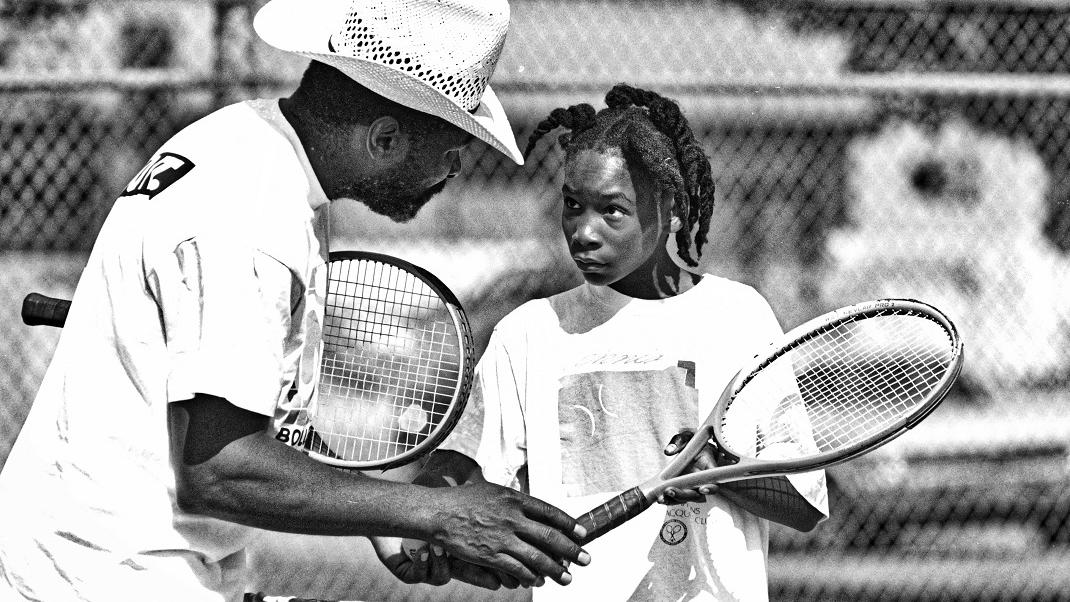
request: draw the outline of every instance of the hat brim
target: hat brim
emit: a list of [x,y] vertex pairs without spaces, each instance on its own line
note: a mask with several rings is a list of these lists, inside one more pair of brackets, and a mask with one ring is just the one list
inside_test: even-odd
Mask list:
[[255,31],[265,42],[276,48],[328,64],[374,92],[404,106],[439,117],[473,135],[504,154],[521,166],[524,161],[502,105],[489,85],[485,89],[477,109],[471,113],[425,82],[400,70],[376,62],[338,54],[329,50],[328,42],[338,25],[344,21],[351,0],[272,0],[258,11],[253,22]]

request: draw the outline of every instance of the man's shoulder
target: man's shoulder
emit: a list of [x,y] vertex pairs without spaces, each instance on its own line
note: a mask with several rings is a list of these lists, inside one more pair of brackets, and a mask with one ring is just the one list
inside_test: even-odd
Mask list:
[[310,177],[290,139],[280,128],[264,101],[244,101],[218,110],[191,124],[162,146],[150,162],[183,161],[189,175],[184,177],[183,187],[193,202],[202,201],[210,203],[214,212],[226,213],[234,211],[259,219],[265,216],[289,212],[284,208],[289,207],[303,213],[308,207],[306,200],[312,187]]
[[304,198],[300,194],[309,189],[308,177],[295,151],[286,136],[254,110],[249,101],[222,108],[192,123],[173,136],[156,151],[133,177],[119,196],[157,198],[170,204],[172,198],[179,197],[183,206],[193,208],[202,202],[211,204],[213,212],[226,212],[228,205],[240,210],[243,199],[262,204],[266,197]]
[[[301,174],[299,161],[290,141],[269,119],[263,106],[264,101],[245,101],[224,107],[194,122],[179,132],[160,149],[161,153],[170,152],[185,157],[199,167],[202,175],[218,177],[222,182],[239,183],[236,178],[246,174],[276,178],[290,174]],[[277,169],[284,166],[295,169]]]
[[139,198],[121,199],[141,217],[148,216],[156,218],[148,221],[139,218],[140,228],[149,230],[145,240],[168,251],[179,241],[197,237],[223,237],[263,251],[288,265],[305,261],[308,253],[306,232],[311,226],[312,213],[308,202],[311,186],[300,160],[286,135],[263,114],[254,101],[246,101],[224,107],[187,126],[161,147],[119,196]]

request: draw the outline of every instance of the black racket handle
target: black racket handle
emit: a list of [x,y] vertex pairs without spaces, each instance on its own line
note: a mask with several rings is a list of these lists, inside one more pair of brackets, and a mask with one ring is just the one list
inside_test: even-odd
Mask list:
[[635,487],[608,500],[603,504],[581,516],[576,520],[588,531],[583,543],[585,544],[597,538],[634,517],[654,503],[646,499],[639,487]]
[[67,300],[49,297],[38,293],[30,293],[24,298],[21,315],[24,323],[31,326],[42,325],[58,327],[64,326],[71,303]]

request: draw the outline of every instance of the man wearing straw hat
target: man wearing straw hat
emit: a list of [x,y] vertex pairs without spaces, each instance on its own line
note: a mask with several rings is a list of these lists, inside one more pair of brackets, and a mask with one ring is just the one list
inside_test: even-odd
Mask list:
[[[331,199],[354,198],[400,222],[412,217],[459,168],[459,154],[474,136],[520,163],[522,159],[501,106],[487,85],[506,35],[510,9],[504,0],[271,0],[255,17],[256,32],[271,45],[313,60],[296,92],[287,99],[247,101],[226,107],[189,126],[166,143],[116,200],[77,287],[62,338],[27,421],[0,477],[0,600],[238,602],[246,587],[245,549],[264,530],[314,534],[406,537],[430,541],[449,553],[451,575],[489,588],[537,585],[545,577],[568,584],[567,563],[587,564],[589,557],[575,542],[584,530],[556,507],[494,485],[433,489],[369,478],[316,463],[272,435],[294,410],[308,405],[316,379],[327,239],[326,210]],[[404,580],[444,581],[441,560],[436,571],[417,566]]]

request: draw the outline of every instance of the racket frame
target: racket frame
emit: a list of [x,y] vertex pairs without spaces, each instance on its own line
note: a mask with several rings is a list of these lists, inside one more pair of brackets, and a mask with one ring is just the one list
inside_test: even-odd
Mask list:
[[[963,343],[954,324],[935,306],[913,299],[881,299],[848,306],[828,313],[806,322],[779,337],[748,361],[728,383],[711,413],[684,448],[656,475],[637,487],[651,503],[668,488],[684,489],[763,476],[771,477],[808,472],[833,466],[850,460],[889,442],[915,426],[932,412],[944,398],[961,371],[963,356]],[[894,309],[921,315],[943,326],[951,339],[952,357],[948,368],[929,394],[928,398],[913,411],[889,427],[842,448],[806,457],[803,462],[798,459],[778,460],[762,460],[743,457],[723,443],[722,418],[729,404],[758,371],[812,337],[842,324],[885,312]],[[680,475],[711,439],[733,463],[704,471]],[[708,474],[716,472],[716,480],[711,480]]]
[[[773,477],[808,472],[833,466],[864,454],[896,438],[928,416],[944,398],[960,372],[963,359],[963,344],[953,323],[934,306],[912,299],[878,299],[849,306],[824,314],[804,323],[779,337],[745,364],[728,383],[710,414],[681,451],[659,472],[642,483],[611,498],[577,519],[588,531],[583,543],[588,543],[636,516],[655,503],[660,495],[669,488],[686,489],[759,477]],[[743,457],[722,444],[722,418],[727,407],[756,372],[810,338],[837,325],[894,308],[917,313],[935,321],[945,329],[951,340],[952,355],[948,368],[924,401],[912,412],[887,428],[861,440],[841,448],[800,459],[762,460]],[[681,475],[709,442],[717,444],[729,459],[729,464],[698,472]]]
[[328,268],[334,261],[352,261],[369,260],[401,268],[424,282],[442,299],[458,330],[458,343],[461,347],[460,362],[458,369],[458,386],[453,394],[446,417],[433,428],[421,442],[400,454],[377,460],[344,460],[312,449],[315,437],[306,438],[305,452],[314,460],[337,467],[361,470],[386,470],[410,463],[432,451],[452,432],[465,408],[474,378],[475,356],[475,345],[469,320],[457,296],[433,273],[404,259],[376,252],[351,250],[333,252],[329,253]]

